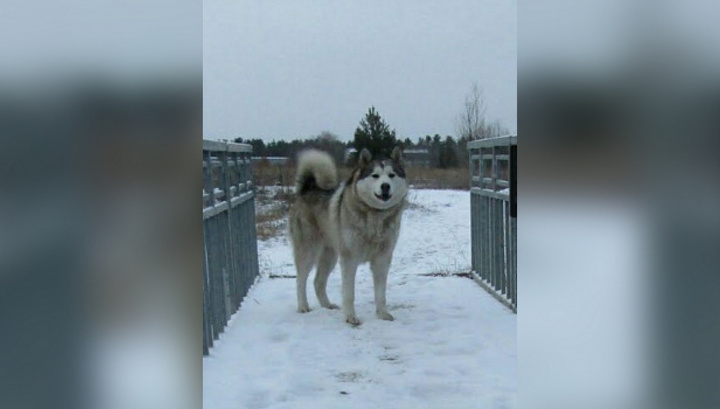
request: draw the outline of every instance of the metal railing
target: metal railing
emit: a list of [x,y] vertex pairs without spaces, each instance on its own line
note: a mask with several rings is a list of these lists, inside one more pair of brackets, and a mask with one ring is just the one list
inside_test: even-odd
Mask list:
[[256,235],[254,193],[251,169],[251,157],[252,149],[250,145],[203,140],[203,175],[204,179],[203,194],[203,355],[207,355],[214,342],[223,331],[230,317],[239,307],[242,300],[258,275],[258,257]]
[[472,141],[468,143],[470,158],[471,186],[471,225],[472,275],[475,280],[496,298],[517,313],[517,135],[506,136]]

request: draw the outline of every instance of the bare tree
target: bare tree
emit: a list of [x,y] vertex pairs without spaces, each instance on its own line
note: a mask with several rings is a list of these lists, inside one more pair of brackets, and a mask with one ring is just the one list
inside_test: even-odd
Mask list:
[[476,82],[473,84],[471,92],[466,97],[464,103],[464,111],[460,116],[458,122],[458,132],[461,137],[465,137],[469,140],[479,139],[479,135],[477,133],[480,124],[484,119],[486,109],[486,105],[483,96],[484,91],[480,85]]
[[509,129],[503,125],[501,123],[499,120],[493,120],[488,122],[483,120],[480,125],[478,129],[478,134],[481,139],[497,137],[507,135],[510,133]]
[[468,140],[481,139],[500,136],[508,134],[509,130],[505,127],[497,120],[488,121],[486,117],[487,105],[484,98],[484,89],[476,82],[474,82],[470,93],[466,97],[464,103],[464,112],[459,116],[458,123],[458,134]]

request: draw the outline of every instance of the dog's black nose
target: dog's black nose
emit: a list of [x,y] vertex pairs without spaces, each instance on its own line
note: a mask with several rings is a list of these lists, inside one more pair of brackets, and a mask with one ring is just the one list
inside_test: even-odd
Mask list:
[[384,183],[382,184],[381,185],[381,190],[383,194],[384,194],[388,193],[390,189],[390,185],[388,183]]

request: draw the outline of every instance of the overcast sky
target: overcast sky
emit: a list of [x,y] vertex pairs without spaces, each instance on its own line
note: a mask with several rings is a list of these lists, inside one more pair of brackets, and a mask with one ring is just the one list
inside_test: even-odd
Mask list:
[[389,125],[396,129],[398,137],[416,139],[427,134],[456,135],[457,116],[462,112],[464,99],[476,81],[484,88],[489,119],[497,118],[514,133],[517,127],[517,2],[501,0],[405,0],[385,1],[303,0],[283,1],[261,0],[204,0],[203,32],[204,139],[262,138],[266,140],[304,138],[316,135],[325,130],[335,133],[343,140],[351,139],[355,129],[370,106],[374,105]]

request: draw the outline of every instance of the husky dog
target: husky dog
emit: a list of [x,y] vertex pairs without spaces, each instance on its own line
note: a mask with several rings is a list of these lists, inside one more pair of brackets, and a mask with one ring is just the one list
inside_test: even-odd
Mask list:
[[354,310],[355,282],[356,270],[361,263],[369,262],[373,276],[376,311],[379,318],[386,320],[394,320],[386,306],[386,291],[387,277],[393,253],[399,234],[402,213],[405,207],[408,190],[401,149],[396,147],[389,158],[373,158],[367,149],[363,149],[359,156],[358,163],[348,180],[339,187],[336,166],[328,154],[317,150],[308,150],[299,155],[296,189],[297,198],[289,215],[289,230],[297,273],[296,279],[298,311],[302,313],[310,311],[307,298],[306,283],[313,266],[318,265],[314,281],[315,292],[321,307],[337,310],[337,305],[331,303],[327,295],[326,288],[328,277],[336,264],[339,256],[342,274],[342,306],[346,322],[353,325],[361,324]]

